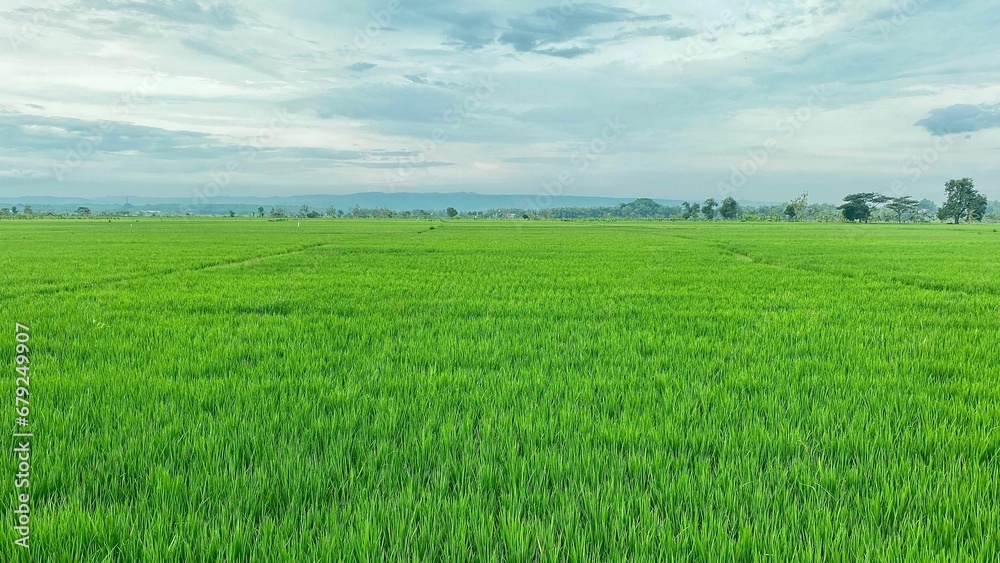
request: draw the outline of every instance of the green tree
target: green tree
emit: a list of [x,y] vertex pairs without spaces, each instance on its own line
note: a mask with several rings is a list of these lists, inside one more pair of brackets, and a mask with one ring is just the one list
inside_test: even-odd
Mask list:
[[795,211],[795,218],[803,219],[806,218],[808,206],[808,192],[804,192],[799,197],[794,199],[789,202],[789,205],[792,206]]
[[837,208],[841,211],[845,219],[851,222],[861,222],[868,223],[871,216],[880,204],[890,200],[885,196],[872,192],[861,192],[863,193],[850,194],[844,198],[845,203]]
[[784,214],[788,219],[790,221],[794,221],[797,215],[797,212],[795,206],[789,203],[784,210]]
[[232,210],[231,209],[228,213],[228,215],[230,218],[234,218],[236,215],[234,211]]
[[909,196],[902,196],[900,197],[892,198],[886,207],[888,209],[896,213],[897,222],[901,223],[903,220],[903,215],[908,214],[912,215],[916,212],[918,203],[915,199]]
[[337,215],[337,210],[335,207],[331,206],[327,208],[326,212],[326,216],[331,217],[336,217]]
[[88,217],[92,215],[92,212],[90,208],[81,206],[76,210],[75,214],[78,215],[82,216],[86,216]]
[[739,215],[739,204],[733,197],[726,197],[722,203],[719,212],[723,219],[731,220],[733,219],[737,219]]
[[702,213],[707,220],[712,220],[715,216],[715,207],[719,206],[714,198],[708,198],[702,206]]
[[265,209],[263,206],[259,206],[257,210],[260,217],[262,218],[264,217]]
[[446,211],[447,214],[449,218],[453,218],[457,216],[458,215],[458,211],[453,207],[448,207]]
[[22,212],[25,216],[31,216],[35,213],[30,205],[25,205]]
[[700,205],[696,203],[692,204],[685,202],[683,204],[684,211],[682,214],[682,218],[686,220],[691,219],[697,219],[697,218],[701,211]]
[[[636,219],[643,219],[666,218],[668,215],[667,208],[651,199],[647,198],[641,198],[629,203],[622,203],[610,209],[605,208],[604,213],[617,218]],[[566,208],[555,210],[563,218],[571,218],[578,217],[585,212],[577,208]],[[595,208],[591,208],[589,212],[593,212]]]
[[950,180],[945,185],[947,200],[938,212],[938,216],[942,221],[952,219],[957,225],[964,216],[970,224],[974,220],[981,221],[985,215],[988,204],[987,198],[977,191],[971,178],[965,178],[958,180]]

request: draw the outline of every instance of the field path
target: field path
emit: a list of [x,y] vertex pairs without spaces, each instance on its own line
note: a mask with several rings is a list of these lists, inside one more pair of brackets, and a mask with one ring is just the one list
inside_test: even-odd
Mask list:
[[333,243],[315,243],[295,249],[291,249],[277,253],[273,253],[242,260],[224,262],[210,265],[197,267],[186,270],[192,272],[207,271],[253,265],[269,259],[279,258],[304,253],[314,249],[333,246]]

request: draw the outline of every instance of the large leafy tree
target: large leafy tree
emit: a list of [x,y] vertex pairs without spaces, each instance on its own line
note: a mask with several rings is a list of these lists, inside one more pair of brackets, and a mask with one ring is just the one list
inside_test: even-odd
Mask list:
[[614,208],[611,215],[616,217],[646,219],[649,218],[666,218],[669,214],[666,207],[649,198],[641,198],[629,203],[620,204]]
[[719,212],[723,219],[736,219],[739,215],[739,204],[733,197],[728,197],[723,200]]
[[981,221],[985,215],[988,204],[987,198],[977,191],[971,178],[963,178],[959,180],[951,180],[946,183],[945,188],[948,199],[938,212],[938,216],[942,221],[952,219],[957,225],[965,217],[970,223],[974,220]]
[[[788,205],[793,208],[795,212],[791,220],[800,219],[805,219],[808,207],[808,192],[804,192],[801,196],[790,201]],[[786,215],[788,215],[787,208],[786,209]]]
[[706,219],[710,220],[714,219],[715,215],[715,207],[719,206],[714,198],[710,198],[706,200],[702,206],[702,212]]
[[844,198],[845,203],[837,208],[841,211],[845,219],[851,222],[862,222],[867,223],[873,213],[879,205],[890,200],[885,196],[877,193],[869,192],[861,192],[863,193],[850,194]]
[[912,214],[916,212],[918,203],[915,199],[909,196],[900,196],[892,199],[885,207],[897,214],[897,222],[902,222],[904,214]]
[[794,221],[798,214],[796,209],[794,205],[788,204],[784,211],[784,215],[787,216],[789,221]]

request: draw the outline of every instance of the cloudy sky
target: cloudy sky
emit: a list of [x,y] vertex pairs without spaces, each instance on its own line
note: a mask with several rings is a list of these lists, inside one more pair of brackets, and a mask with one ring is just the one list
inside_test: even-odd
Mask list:
[[879,191],[941,200],[945,180],[969,175],[991,199],[1000,198],[1000,6],[995,0],[803,0],[550,2],[423,0],[323,1],[199,0],[2,0],[0,10],[0,195],[143,195],[197,197],[364,192],[471,191],[502,194],[561,194],[680,199],[733,196],[745,201],[782,201],[808,190],[812,201],[837,201],[850,191]]

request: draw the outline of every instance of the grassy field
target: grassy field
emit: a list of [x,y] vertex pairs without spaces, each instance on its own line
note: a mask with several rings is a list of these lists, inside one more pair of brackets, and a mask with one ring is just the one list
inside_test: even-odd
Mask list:
[[[31,326],[31,549],[14,546],[14,456],[5,453],[1,561],[562,560],[997,560],[1000,544],[1000,237],[992,227],[786,224],[635,224],[342,221],[156,220],[124,221],[0,221],[0,314],[6,358],[15,357],[14,322]],[[15,363],[8,361],[0,397],[3,427],[14,433]]]

